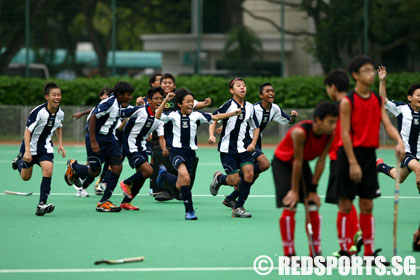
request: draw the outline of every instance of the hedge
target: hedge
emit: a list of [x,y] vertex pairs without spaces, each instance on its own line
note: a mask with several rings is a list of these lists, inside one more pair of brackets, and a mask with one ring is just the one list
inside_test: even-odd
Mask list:
[[[296,76],[287,78],[273,77],[246,77],[247,93],[247,101],[254,103],[258,101],[258,85],[268,81],[272,83],[276,93],[275,99],[278,105],[284,108],[313,108],[319,101],[328,99],[323,82],[323,77]],[[112,87],[117,81],[122,80],[128,81],[135,88],[134,97],[144,96],[148,89],[148,76],[138,79],[120,77],[116,78],[79,78],[69,81],[51,79],[61,87],[63,95],[62,100],[62,105],[95,105],[98,101],[98,91],[105,86]],[[37,105],[44,102],[42,90],[46,80],[35,78],[28,78],[0,76],[0,104],[7,105]],[[187,88],[193,92],[198,100],[204,100],[207,96],[212,99],[214,107],[219,106],[229,99],[228,83],[230,79],[221,77],[209,76],[197,76],[185,77],[181,76],[176,78],[177,88]],[[388,97],[400,101],[406,101],[408,87],[412,84],[420,82],[420,73],[402,73],[400,74],[389,74],[387,80],[387,87]],[[378,91],[379,80],[376,79],[373,90]],[[350,87],[354,87],[353,80]]]

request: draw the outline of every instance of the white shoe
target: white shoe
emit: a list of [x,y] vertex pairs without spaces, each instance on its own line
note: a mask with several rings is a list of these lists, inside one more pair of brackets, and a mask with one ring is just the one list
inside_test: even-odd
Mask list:
[[80,197],[89,197],[89,193],[85,190],[87,189],[83,189],[83,187],[80,192]]
[[73,185],[74,189],[77,191],[76,194],[77,197],[81,197],[81,192],[83,188],[80,188],[75,185]]

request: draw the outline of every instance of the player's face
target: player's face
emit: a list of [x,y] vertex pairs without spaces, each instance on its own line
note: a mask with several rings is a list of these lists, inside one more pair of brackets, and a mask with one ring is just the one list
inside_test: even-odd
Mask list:
[[50,90],[48,95],[45,95],[45,99],[47,100],[48,104],[54,108],[58,108],[59,105],[61,101],[62,96],[61,95],[61,90],[58,88],[54,88]]
[[360,68],[358,73],[356,73],[356,79],[359,81],[368,85],[372,85],[374,83],[375,79],[376,71],[373,65],[369,63],[364,65]]
[[153,96],[151,100],[148,100],[152,110],[155,111],[161,104],[164,98],[163,97],[161,93],[157,92],[153,95]]
[[417,111],[420,109],[420,89],[416,89],[418,90],[415,90],[412,96],[408,96],[408,100],[410,101],[411,107]]
[[336,101],[336,97],[334,91],[334,85],[326,85],[326,90],[327,94],[331,100]]
[[260,93],[260,98],[265,101],[271,103],[275,102],[274,101],[275,93],[273,87],[269,85],[268,85],[264,87],[261,94]]
[[109,96],[107,92],[105,92],[100,96],[100,100],[103,100],[108,98]]
[[156,87],[161,85],[161,77],[163,76],[156,76],[155,80],[151,85],[152,87]]
[[183,100],[182,103],[178,103],[179,108],[180,106],[181,112],[182,114],[187,115],[192,113],[194,105],[194,99],[192,95],[186,95]]
[[236,97],[244,98],[246,94],[247,89],[244,81],[238,80],[234,82],[233,86],[230,90],[233,96],[238,96]]
[[317,118],[317,120],[319,124],[323,134],[325,134],[329,135],[333,133],[336,127],[336,125],[338,118],[339,117],[327,116],[322,120],[321,120]]
[[131,92],[127,92],[122,95],[118,95],[117,99],[119,104],[125,104],[123,103],[129,104],[132,98],[132,94]]
[[166,94],[167,93],[173,92],[173,90],[174,90],[176,86],[173,80],[169,78],[168,78],[161,80],[161,86],[164,90]]

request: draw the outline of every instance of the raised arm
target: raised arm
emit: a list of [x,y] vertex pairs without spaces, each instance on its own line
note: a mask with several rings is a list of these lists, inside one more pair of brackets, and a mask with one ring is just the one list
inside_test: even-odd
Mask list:
[[296,120],[298,116],[298,112],[294,110],[292,110],[290,114],[290,119],[289,124],[293,124],[296,123]]
[[222,120],[233,116],[239,116],[241,113],[241,109],[239,108],[234,111],[226,113],[221,113],[213,115],[211,115],[211,118],[216,121]]
[[158,119],[162,118],[161,117],[166,104],[168,101],[175,97],[175,93],[171,93],[173,92],[167,94],[167,95],[159,107],[156,111],[155,116]]
[[379,93],[380,95],[384,100],[386,104],[388,100],[386,92],[386,80],[387,74],[386,67],[384,66],[379,66],[377,71],[380,82],[379,87]]
[[194,108],[195,110],[199,110],[206,107],[210,106],[212,102],[211,99],[212,98],[207,98],[203,101],[201,101],[197,102],[197,103]]

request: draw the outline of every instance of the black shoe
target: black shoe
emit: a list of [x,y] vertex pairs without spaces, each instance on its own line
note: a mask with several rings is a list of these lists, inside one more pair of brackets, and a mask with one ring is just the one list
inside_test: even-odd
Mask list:
[[171,195],[170,195],[168,191],[163,191],[155,195],[155,200],[160,201],[166,201],[174,199],[175,198]]
[[38,204],[36,211],[36,215],[39,216],[43,216],[45,214],[53,212],[55,208],[55,205],[51,203],[49,204],[45,204],[44,202],[40,202],[42,203]]
[[22,157],[22,155],[23,154],[19,153],[16,158],[12,160],[12,168],[13,170],[17,170],[18,168],[18,163],[19,159],[23,158]]
[[[379,252],[383,250],[381,249],[377,249],[377,251],[376,249],[372,255],[373,257],[377,257]],[[390,266],[390,262],[386,260],[381,262],[383,263],[382,264],[385,266]],[[375,265],[375,263],[372,264]]]
[[236,204],[236,201],[231,199],[230,198],[226,196],[222,203],[224,205],[229,208],[234,208]]

